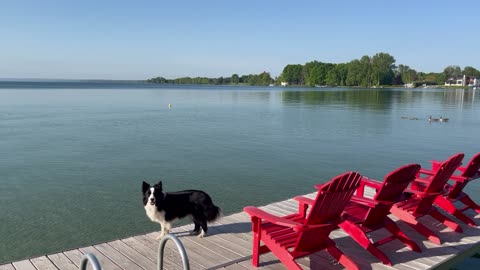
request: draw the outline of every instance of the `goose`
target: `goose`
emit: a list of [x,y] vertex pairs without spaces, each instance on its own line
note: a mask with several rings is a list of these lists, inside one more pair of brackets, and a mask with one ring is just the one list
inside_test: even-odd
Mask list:
[[440,121],[440,119],[438,118],[433,118],[430,116],[429,115],[428,121],[432,122],[433,121]]

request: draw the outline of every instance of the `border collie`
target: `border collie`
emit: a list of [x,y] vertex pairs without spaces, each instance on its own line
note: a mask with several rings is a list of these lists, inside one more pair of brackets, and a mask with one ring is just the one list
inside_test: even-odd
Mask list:
[[162,185],[162,181],[152,186],[145,182],[142,183],[143,203],[147,215],[152,221],[160,224],[161,228],[160,235],[157,239],[161,239],[165,234],[169,233],[173,221],[190,215],[194,224],[194,230],[189,234],[204,237],[208,229],[207,222],[213,222],[221,216],[221,209],[213,204],[212,200],[206,192],[198,190],[187,190],[175,192],[163,192]]

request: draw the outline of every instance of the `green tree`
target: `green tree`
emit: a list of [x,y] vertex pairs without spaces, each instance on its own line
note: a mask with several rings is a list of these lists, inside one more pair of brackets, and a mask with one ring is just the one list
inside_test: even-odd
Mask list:
[[348,70],[347,74],[346,85],[351,86],[360,86],[360,82],[361,78],[360,79],[361,73],[361,64],[359,60],[357,58],[356,60],[352,60],[352,61],[348,63]]
[[326,77],[326,83],[327,85],[336,86],[340,85],[341,86],[345,85],[346,71],[345,66],[347,65],[343,64],[336,64],[338,65],[333,65],[328,71]]
[[302,70],[303,68],[301,64],[293,65],[289,64],[284,68],[281,76],[284,81],[288,82],[288,84],[294,84],[298,85],[299,84],[303,84],[303,77]]
[[240,82],[240,78],[239,78],[238,74],[233,74],[231,77],[231,82],[234,84],[238,84]]
[[360,59],[360,72],[358,80],[359,80],[359,85],[363,87],[371,87],[373,84],[372,69],[372,65],[373,59],[366,55]]
[[269,73],[264,71],[259,76],[257,85],[267,86],[271,84],[273,81]]
[[447,66],[444,70],[443,73],[445,80],[454,79],[456,79],[462,76],[462,72],[460,67],[457,65],[449,65],[451,66]]
[[400,64],[396,70],[399,74],[401,79],[400,82],[401,83],[405,84],[406,83],[411,83],[417,80],[417,73],[413,68],[412,70],[409,66]]
[[338,85],[343,86],[345,86],[348,73],[348,65],[344,63],[340,63],[335,66],[336,72],[338,76],[339,80]]
[[463,74],[469,77],[473,77],[480,78],[480,71],[470,66],[466,66],[463,71]]
[[372,70],[373,84],[378,86],[379,85],[386,84],[391,85],[393,77],[393,70],[395,67],[395,58],[387,53],[378,53],[371,58],[371,66]]

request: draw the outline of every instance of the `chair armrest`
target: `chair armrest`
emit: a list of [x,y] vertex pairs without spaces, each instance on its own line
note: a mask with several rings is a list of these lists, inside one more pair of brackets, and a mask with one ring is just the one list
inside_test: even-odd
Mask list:
[[301,196],[297,196],[293,198],[299,203],[298,208],[298,213],[301,217],[305,218],[307,214],[307,211],[309,207],[315,204],[315,200],[305,197]]
[[463,166],[461,166],[456,169],[463,173],[464,172],[465,172],[467,168]]
[[431,182],[431,179],[429,178],[416,178],[412,181],[414,182],[418,182],[422,183],[427,184]]
[[423,174],[430,175],[434,175],[435,173],[435,171],[422,168],[421,168],[418,173],[418,175]]
[[313,205],[315,204],[315,200],[305,197],[301,196],[297,196],[293,198],[295,200],[299,203],[309,205]]
[[445,192],[432,193],[428,193],[421,191],[415,190],[408,188],[406,189],[405,189],[404,193],[409,193],[417,195],[420,197],[424,197],[433,196],[443,195],[444,193]]
[[457,175],[452,175],[449,180],[451,180],[459,182],[464,182],[470,180],[471,178],[461,176]]
[[300,230],[303,225],[294,221],[290,220],[270,214],[256,207],[250,206],[248,206],[243,208],[244,212],[245,212],[251,216],[252,218],[255,217],[268,222],[278,225],[292,228],[296,230]]
[[316,189],[319,191],[326,185],[328,185],[331,183],[329,182],[325,182],[327,183],[319,184],[315,184],[314,187]]
[[374,200],[370,198],[364,197],[359,197],[355,195],[353,195],[351,199],[352,202],[364,205],[372,208],[377,206],[378,205],[382,204],[383,205],[392,205],[396,202],[379,200]]
[[379,202],[372,199],[355,195],[353,195],[351,199],[351,202],[363,205],[372,208],[379,204]]
[[407,187],[404,191],[403,193],[417,194],[424,193],[421,191],[412,189]]
[[361,180],[361,186],[363,183],[363,185],[371,187],[377,189],[381,187],[383,183],[379,181],[372,179],[371,179],[367,177],[362,177]]
[[356,195],[362,197],[364,196],[365,186],[367,186],[373,188],[378,191],[379,188],[381,187],[382,183],[376,180],[368,178],[369,177],[362,176],[360,184],[356,191]]
[[442,161],[434,160],[430,160],[430,161],[432,165],[432,170],[438,170],[438,169],[441,165],[444,162]]
[[298,201],[300,203],[309,205],[313,205],[315,202],[315,200],[305,197],[301,196],[297,196],[293,198],[295,199],[294,200]]

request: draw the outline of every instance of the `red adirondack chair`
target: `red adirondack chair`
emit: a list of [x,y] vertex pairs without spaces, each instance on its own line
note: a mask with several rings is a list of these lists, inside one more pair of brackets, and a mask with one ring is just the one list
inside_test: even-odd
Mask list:
[[[324,249],[328,252],[347,269],[358,269],[357,265],[337,248],[335,243],[329,236],[332,230],[337,228],[338,223],[342,221],[341,216],[343,210],[360,183],[361,176],[355,172],[349,172],[340,175],[325,184],[314,186],[319,190],[314,200],[302,197],[294,197],[299,203],[298,213],[282,217],[275,216],[252,206],[246,206],[243,210],[251,216],[253,236],[252,265],[258,268],[260,255],[270,251],[289,269],[302,269],[294,259],[300,258]],[[312,207],[307,215],[308,207]],[[264,242],[262,246],[260,241]]]
[[[420,247],[403,233],[393,220],[388,217],[391,207],[396,203],[401,200],[404,191],[415,178],[420,168],[420,164],[407,164],[393,171],[386,175],[383,182],[379,182],[368,178],[363,177],[359,188],[345,209],[344,219],[347,219],[338,225],[365,249],[385,264],[392,265],[389,259],[377,246],[384,244],[393,240],[398,239],[404,243],[411,249],[418,252],[420,251]],[[392,234],[388,237],[375,242],[370,240],[367,234],[382,228],[386,229]],[[364,186],[368,186],[377,189],[373,199],[364,197]]]
[[[390,211],[393,214],[400,219],[404,221],[433,242],[439,244],[441,243],[440,238],[432,231],[418,221],[418,219],[426,215],[429,215],[435,218],[456,232],[461,232],[463,231],[457,223],[441,213],[438,210],[433,204],[437,196],[444,194],[444,187],[449,179],[457,168],[459,167],[464,156],[464,153],[459,153],[452,156],[447,160],[441,164],[435,174],[424,178],[417,177],[412,184],[413,185],[419,182],[424,184],[425,188],[421,190],[408,189],[406,194],[411,196],[408,199],[394,204]],[[419,176],[422,171],[421,169]]]
[[[467,224],[471,226],[477,226],[474,220],[467,216],[463,212],[469,209],[472,209],[480,214],[480,206],[473,201],[463,190],[469,182],[480,177],[480,153],[478,153],[469,161],[467,165],[458,167],[457,170],[460,174],[455,174],[450,177],[450,180],[454,182],[445,187],[447,191],[446,194],[437,197],[434,202],[438,206]],[[439,169],[441,162],[437,161],[431,161],[432,165],[432,170],[430,171],[425,170],[423,173],[432,175]],[[465,206],[459,209],[453,204],[458,201],[462,202]],[[425,185],[420,184],[411,187],[422,190]]]

